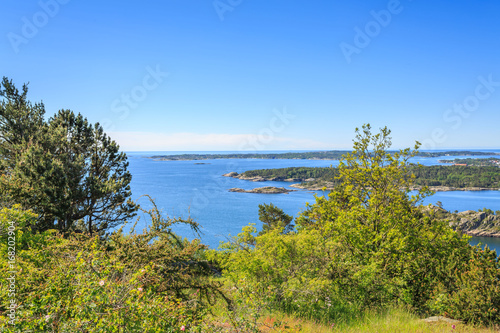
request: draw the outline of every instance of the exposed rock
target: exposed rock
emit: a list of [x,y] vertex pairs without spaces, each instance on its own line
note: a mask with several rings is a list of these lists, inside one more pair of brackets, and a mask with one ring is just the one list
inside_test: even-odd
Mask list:
[[492,214],[492,213],[469,210],[457,213],[451,213],[441,208],[431,205],[423,207],[423,211],[428,213],[433,212],[439,219],[447,220],[452,228],[468,235],[474,236],[495,237],[500,237],[500,215]]
[[255,181],[260,181],[275,180],[273,179],[267,179],[262,177],[262,176],[249,177],[242,175],[244,174],[239,174],[236,172],[231,172],[229,173],[223,174],[222,176],[235,178],[243,180],[247,180],[257,182]]
[[283,187],[259,187],[261,188],[257,188],[250,190],[246,190],[239,188],[233,188],[229,189],[230,192],[249,193],[269,194],[273,194],[288,193],[296,190],[290,190]]
[[236,172],[231,172],[221,175],[225,177],[231,177],[236,178],[240,175]]
[[292,184],[290,187],[315,191],[320,191],[325,190],[330,191],[335,189],[335,185],[334,184],[330,182],[310,183],[305,182],[305,183]]

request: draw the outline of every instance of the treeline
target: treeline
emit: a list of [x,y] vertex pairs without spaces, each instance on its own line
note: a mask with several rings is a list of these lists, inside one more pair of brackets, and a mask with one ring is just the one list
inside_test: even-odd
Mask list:
[[462,166],[426,166],[428,167],[416,168],[413,171],[417,177],[416,182],[417,185],[433,186],[446,186],[459,188],[472,187],[480,187],[496,189],[500,188],[500,169],[496,167]]
[[498,155],[498,153],[490,152],[468,151],[445,151],[443,152],[419,152],[415,155],[417,156],[426,157],[432,157],[451,156],[479,156],[494,155]]
[[338,176],[338,172],[337,168],[325,167],[287,167],[289,168],[269,169],[253,170],[245,171],[242,175],[246,177],[255,177],[260,176],[266,179],[271,179],[279,181],[282,181],[286,179],[295,179],[299,180],[304,181],[311,178],[325,180],[333,180],[334,177]]
[[[416,176],[415,185],[426,186],[443,186],[460,188],[471,187],[500,188],[500,169],[497,167],[476,167],[454,166],[414,166],[409,168],[410,173],[412,173]],[[247,171],[242,174],[245,177],[255,177],[259,176],[269,180],[282,181],[288,179],[293,179],[300,181],[317,185],[321,182],[327,182],[334,185],[339,184],[338,175],[338,169],[333,167],[322,168],[308,167],[292,167],[288,168],[253,170]]]
[[[343,150],[333,151],[300,152],[274,153],[241,153],[219,154],[190,154],[168,155],[159,155],[151,156],[152,159],[165,160],[165,161],[188,160],[228,159],[309,159],[332,160],[338,160],[351,151]],[[459,151],[447,151],[443,152],[420,152],[415,155],[422,157],[458,156],[474,156],[495,155],[495,153],[487,152]],[[397,152],[391,150],[389,153],[393,154]]]
[[500,159],[498,158],[468,158],[464,159],[456,158],[458,159],[448,160],[440,160],[439,162],[443,163],[460,164],[466,164],[469,166],[495,166],[500,167]]
[[317,152],[301,152],[273,153],[243,153],[221,154],[190,154],[168,155],[157,155],[150,157],[154,159],[165,160],[196,160],[219,159],[314,159],[333,160],[337,160],[350,151],[319,151]]

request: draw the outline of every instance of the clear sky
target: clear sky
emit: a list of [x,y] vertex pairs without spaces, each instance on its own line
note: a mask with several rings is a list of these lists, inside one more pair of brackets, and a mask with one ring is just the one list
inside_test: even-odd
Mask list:
[[62,108],[80,112],[92,122],[100,122],[124,150],[295,150],[351,148],[355,128],[367,122],[376,128],[387,125],[392,131],[394,148],[408,147],[418,140],[424,143],[424,148],[500,148],[500,2],[496,0],[401,1],[331,0],[298,1],[282,0],[153,0],[149,1],[3,0],[0,16],[0,76],[7,76],[19,85],[29,81],[29,98],[33,101],[44,101],[49,116]]

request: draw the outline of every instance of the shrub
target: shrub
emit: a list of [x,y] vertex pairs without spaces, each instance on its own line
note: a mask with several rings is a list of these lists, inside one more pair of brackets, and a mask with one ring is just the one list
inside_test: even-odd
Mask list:
[[[181,239],[170,230],[174,223],[187,223],[196,228],[195,222],[176,219],[163,219],[155,207],[149,212],[151,217],[150,227],[139,233],[124,235],[119,231],[107,238],[93,237],[79,233],[66,238],[52,231],[31,235],[44,241],[39,243],[27,242],[28,246],[19,246],[16,258],[16,294],[15,299],[17,304],[15,325],[11,325],[6,315],[9,299],[4,288],[0,291],[1,307],[0,328],[7,332],[27,331],[48,332],[178,332],[182,326],[194,332],[206,329],[203,319],[207,314],[209,302],[221,294],[220,285],[212,281],[213,269],[202,257],[205,247],[196,240],[190,242]],[[0,269],[2,278],[8,275],[9,268],[3,260]],[[12,210],[10,216],[31,216],[26,212]],[[2,258],[6,254],[2,246]],[[27,230],[17,232],[27,234]]]

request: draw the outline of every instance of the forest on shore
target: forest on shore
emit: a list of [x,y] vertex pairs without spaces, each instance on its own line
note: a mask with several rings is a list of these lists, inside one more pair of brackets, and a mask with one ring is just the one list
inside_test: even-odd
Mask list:
[[[409,165],[409,169],[415,178],[414,183],[415,186],[446,187],[457,189],[477,188],[497,190],[500,189],[500,168],[495,166],[465,166],[459,165],[443,166],[439,165],[431,166],[416,166]],[[249,170],[240,174],[232,173],[230,177],[249,180],[258,180],[285,181],[302,182],[299,187],[309,189],[320,189],[324,187],[332,189],[341,183],[339,169],[335,167],[290,167],[288,168]]]

